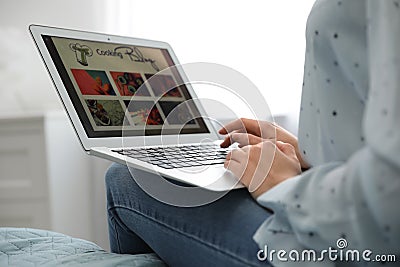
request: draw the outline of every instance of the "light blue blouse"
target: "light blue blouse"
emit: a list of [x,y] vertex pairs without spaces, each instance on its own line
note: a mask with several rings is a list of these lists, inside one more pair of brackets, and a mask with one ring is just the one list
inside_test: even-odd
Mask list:
[[[306,36],[307,44],[299,132],[299,142],[303,156],[312,168],[298,176],[285,181],[258,198],[260,204],[273,210],[274,214],[259,228],[254,238],[261,248],[268,246],[268,250],[299,250],[310,249],[321,251],[330,247],[337,249],[337,239],[344,239],[348,243],[346,249],[371,250],[373,254],[396,254],[398,263],[400,262],[400,170],[400,0],[317,0],[308,19]],[[277,266],[289,266],[288,262],[276,260],[271,263]],[[326,260],[324,264],[339,267],[342,263]],[[297,263],[296,265],[313,266],[310,262]],[[316,262],[314,266],[322,266],[322,262]],[[357,262],[346,262],[351,265]]]

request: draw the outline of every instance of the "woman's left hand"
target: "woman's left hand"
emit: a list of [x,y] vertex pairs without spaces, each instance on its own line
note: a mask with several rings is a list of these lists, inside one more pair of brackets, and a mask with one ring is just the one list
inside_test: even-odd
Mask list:
[[224,167],[233,172],[248,189],[251,194],[255,198],[266,192],[278,184],[285,180],[295,176],[301,173],[301,166],[296,154],[294,147],[290,144],[278,141],[275,143],[271,141],[265,141],[255,145],[249,145],[242,148],[232,150],[227,156]]

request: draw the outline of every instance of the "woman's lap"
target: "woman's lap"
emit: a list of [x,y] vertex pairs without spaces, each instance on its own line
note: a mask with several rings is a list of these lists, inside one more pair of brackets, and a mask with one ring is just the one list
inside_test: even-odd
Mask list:
[[[258,248],[252,237],[257,229],[270,213],[255,202],[246,190],[233,190],[222,198],[209,204],[203,206],[188,208],[177,207],[165,204],[149,196],[141,190],[132,177],[127,167],[122,165],[113,164],[108,171],[106,176],[109,222],[110,241],[113,252],[134,254],[155,251],[169,266],[257,266],[262,264],[257,259]],[[145,172],[137,171],[135,175],[147,176],[153,175]]]

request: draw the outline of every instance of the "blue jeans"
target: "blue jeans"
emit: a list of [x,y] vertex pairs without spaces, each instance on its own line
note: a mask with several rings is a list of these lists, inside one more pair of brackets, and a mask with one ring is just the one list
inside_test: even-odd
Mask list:
[[[134,254],[155,252],[168,266],[265,266],[269,264],[257,260],[258,247],[252,237],[259,226],[271,213],[256,203],[246,189],[233,190],[220,199],[204,206],[188,208],[177,207],[162,203],[148,195],[137,185],[126,166],[113,163],[106,175],[106,181],[108,206],[109,238],[112,252],[127,254]],[[135,175],[146,177],[154,175],[143,171],[135,171]]]

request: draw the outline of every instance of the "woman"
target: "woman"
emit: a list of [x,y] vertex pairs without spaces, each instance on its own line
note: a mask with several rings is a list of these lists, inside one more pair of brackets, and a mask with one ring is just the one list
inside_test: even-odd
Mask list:
[[[400,219],[396,207],[400,200],[400,1],[386,0],[320,0],[315,3],[307,23],[307,46],[299,131],[299,145],[296,138],[284,130],[270,123],[247,120],[237,121],[226,126],[219,132],[229,135],[222,145],[226,146],[236,141],[242,146],[228,155],[225,166],[240,178],[243,184],[250,188],[251,195],[244,190],[234,190],[218,201],[205,206],[194,208],[178,208],[162,204],[149,197],[137,187],[126,168],[118,165],[112,166],[107,175],[111,248],[118,253],[138,253],[154,251],[170,266],[255,266],[272,264],[278,266],[287,266],[289,262],[265,257],[259,250],[296,250],[300,252],[306,249],[320,252],[329,248],[342,249],[348,248],[373,251],[371,258],[378,254],[400,255]],[[358,262],[335,261],[325,256],[324,262],[314,262],[317,266],[326,265],[356,264]],[[277,143],[260,137],[260,132],[276,131]],[[270,170],[257,162],[275,154]],[[252,179],[262,181],[259,187],[253,189],[250,183]],[[297,262],[309,267],[311,262]]]

